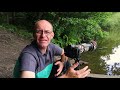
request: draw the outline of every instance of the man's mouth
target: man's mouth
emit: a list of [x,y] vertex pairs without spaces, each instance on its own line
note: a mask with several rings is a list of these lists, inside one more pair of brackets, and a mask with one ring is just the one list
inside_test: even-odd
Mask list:
[[46,42],[48,40],[40,40],[40,42]]

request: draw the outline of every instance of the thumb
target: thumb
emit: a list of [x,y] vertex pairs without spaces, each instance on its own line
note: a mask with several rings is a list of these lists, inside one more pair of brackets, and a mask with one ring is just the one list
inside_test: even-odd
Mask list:
[[54,63],[56,64],[54,65],[58,65],[60,62],[60,61],[58,61]]

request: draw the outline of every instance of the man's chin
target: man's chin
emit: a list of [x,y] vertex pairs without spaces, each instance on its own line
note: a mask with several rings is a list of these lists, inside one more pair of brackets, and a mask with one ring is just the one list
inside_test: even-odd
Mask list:
[[45,48],[49,45],[47,44],[43,44],[39,46],[42,48]]

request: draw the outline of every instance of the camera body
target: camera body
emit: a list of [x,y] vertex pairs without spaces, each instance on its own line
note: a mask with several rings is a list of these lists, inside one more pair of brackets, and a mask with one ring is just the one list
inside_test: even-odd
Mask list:
[[79,70],[82,64],[83,66],[84,64],[80,62],[80,57],[81,53],[88,51],[92,51],[96,49],[97,45],[96,41],[92,41],[89,43],[84,43],[77,45],[69,45],[64,48],[65,54],[66,56],[71,58],[75,60],[75,64],[77,61],[79,64],[75,69],[75,70]]
[[74,59],[79,58],[80,54],[80,49],[76,47],[71,46],[73,45],[69,45],[64,48],[65,54],[66,56]]

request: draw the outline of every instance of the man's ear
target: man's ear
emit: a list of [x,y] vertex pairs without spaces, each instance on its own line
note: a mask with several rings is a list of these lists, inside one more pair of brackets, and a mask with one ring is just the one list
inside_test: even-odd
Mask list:
[[54,32],[52,32],[51,37],[52,40],[54,36]]

